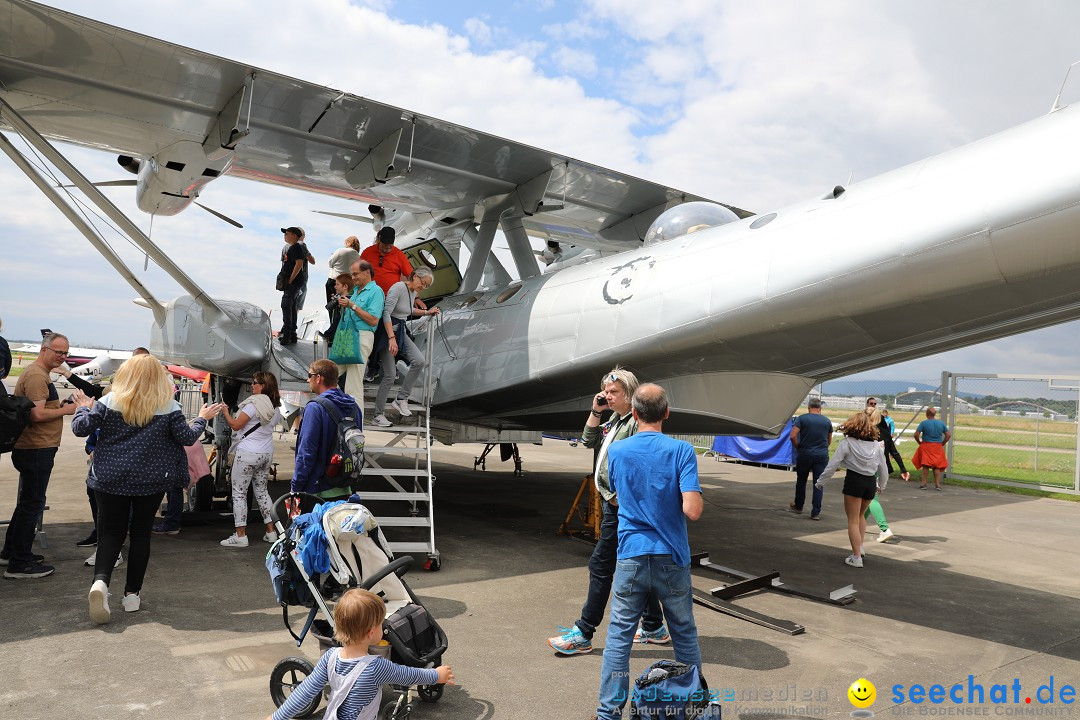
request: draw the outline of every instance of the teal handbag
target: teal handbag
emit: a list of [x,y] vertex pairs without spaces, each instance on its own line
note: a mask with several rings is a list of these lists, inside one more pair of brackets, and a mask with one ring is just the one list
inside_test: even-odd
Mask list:
[[365,363],[361,353],[359,331],[356,324],[356,314],[350,310],[344,313],[340,321],[328,354],[328,359],[339,365],[360,365]]

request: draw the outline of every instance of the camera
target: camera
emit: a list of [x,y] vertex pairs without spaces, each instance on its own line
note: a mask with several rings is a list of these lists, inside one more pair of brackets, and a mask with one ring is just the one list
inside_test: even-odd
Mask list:
[[334,293],[331,298],[331,302],[336,302],[340,299],[341,295],[340,293]]

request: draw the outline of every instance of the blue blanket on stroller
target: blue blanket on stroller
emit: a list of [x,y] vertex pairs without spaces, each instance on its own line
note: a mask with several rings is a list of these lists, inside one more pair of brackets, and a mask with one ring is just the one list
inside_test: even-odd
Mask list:
[[328,551],[328,540],[322,525],[322,517],[326,511],[345,501],[335,501],[318,505],[310,512],[300,515],[293,519],[292,526],[301,538],[297,545],[303,565],[309,574],[330,572],[330,559]]

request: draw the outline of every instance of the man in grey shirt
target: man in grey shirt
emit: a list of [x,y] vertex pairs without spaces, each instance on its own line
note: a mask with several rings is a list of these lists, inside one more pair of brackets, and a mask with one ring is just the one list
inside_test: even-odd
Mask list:
[[424,266],[414,270],[407,280],[400,281],[392,285],[387,293],[382,318],[388,341],[379,351],[380,366],[382,370],[382,378],[376,395],[375,413],[372,424],[388,428],[392,423],[385,417],[384,409],[392,385],[396,377],[396,358],[401,358],[408,365],[408,369],[395,400],[391,403],[403,418],[411,415],[408,405],[408,400],[416,381],[426,365],[426,360],[405,330],[405,322],[411,317],[439,314],[439,308],[423,309],[415,307],[416,296],[418,292],[429,287],[434,280],[432,271]]

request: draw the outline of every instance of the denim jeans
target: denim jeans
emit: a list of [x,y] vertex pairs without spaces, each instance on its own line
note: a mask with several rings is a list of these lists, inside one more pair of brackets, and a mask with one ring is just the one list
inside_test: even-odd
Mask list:
[[[600,530],[600,534],[589,562],[590,581],[586,601],[582,609],[581,616],[575,623],[586,639],[591,639],[597,627],[603,619],[611,592],[613,578],[616,569],[617,549],[617,529],[618,523],[617,508],[605,500],[603,504],[603,514]],[[660,628],[664,621],[664,617],[656,595],[650,593],[647,598],[642,625],[644,630],[651,632]]]
[[297,329],[297,324],[298,312],[300,307],[299,302],[302,287],[298,285],[287,288],[282,294],[281,304],[282,316],[282,328],[281,335],[287,338],[295,337]]
[[377,415],[383,413],[391,388],[396,378],[396,360],[401,359],[408,365],[409,369],[405,375],[397,394],[397,399],[408,399],[417,380],[426,366],[425,356],[420,351],[411,338],[406,335],[396,338],[399,344],[399,351],[397,357],[392,355],[388,346],[382,349],[380,353],[380,363],[382,370],[382,378],[376,394],[375,411]]
[[[796,470],[795,508],[802,511],[805,502],[806,494],[806,485],[808,477],[812,474],[812,478],[815,483],[826,467],[829,459],[827,455],[813,455],[805,456],[800,454],[797,459]],[[813,488],[811,516],[816,516],[820,514],[824,490]]]
[[34,449],[16,449],[11,452],[11,460],[19,475],[18,497],[6,533],[3,554],[9,557],[12,569],[32,564],[32,546],[35,538],[37,521],[46,506],[46,493],[58,447]]
[[613,596],[607,638],[603,655],[598,716],[602,720],[610,720],[618,717],[628,698],[629,688],[629,657],[635,631],[648,597],[654,594],[662,604],[677,661],[697,667],[700,675],[702,667],[696,624],[694,620],[690,568],[676,565],[671,555],[647,555],[618,560],[613,583]]
[[165,493],[166,501],[166,509],[162,518],[162,527],[168,530],[178,530],[181,526],[181,520],[183,509],[184,492],[183,488],[175,488],[169,490]]

